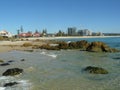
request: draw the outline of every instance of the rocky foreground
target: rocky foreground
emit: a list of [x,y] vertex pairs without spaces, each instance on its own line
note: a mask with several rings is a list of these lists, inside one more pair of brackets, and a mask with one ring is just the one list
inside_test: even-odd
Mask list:
[[98,42],[90,42],[92,43],[85,41],[87,40],[81,40],[83,41],[71,42],[68,43],[63,41],[61,42],[62,41],[56,42],[53,44],[44,44],[40,46],[38,45],[32,47],[35,49],[41,49],[54,50],[69,49],[78,49],[90,52],[118,52],[120,51],[114,48],[109,47],[108,45],[102,42],[96,41]]
[[[41,41],[28,41],[20,42],[16,44],[16,41],[13,45],[13,43],[6,45],[2,45],[0,46],[5,48],[4,49],[9,48],[9,50],[23,50],[32,52],[35,49],[41,49],[54,50],[58,50],[65,49],[63,50],[70,49],[77,49],[86,51],[91,52],[119,52],[120,50],[118,50],[114,48],[109,47],[108,45],[102,42],[88,42],[85,40],[81,40],[83,41],[72,42],[56,41],[49,41],[45,42]],[[97,74],[95,75],[102,74],[108,74],[109,72],[105,69],[100,67],[92,66],[88,66],[84,68],[83,71],[91,74]],[[16,67],[17,68],[10,68],[5,71],[3,71],[2,76],[10,76],[15,77],[13,76],[18,75],[24,72],[24,70],[20,68]],[[0,66],[5,66],[10,65],[11,62],[15,62],[13,60],[7,61],[9,62],[4,62],[4,60],[0,60]],[[19,84],[19,82],[8,82],[3,85],[5,87],[11,87],[15,85]],[[116,59],[120,59],[120,57],[115,57],[117,58],[113,58]],[[20,61],[25,61],[25,59],[21,59]],[[1,49],[2,49],[4,48],[0,48]]]
[[120,50],[118,50],[114,48],[109,47],[108,45],[102,42],[97,41],[93,42],[89,42],[85,40],[83,40],[75,42],[66,42],[62,41],[48,40],[36,40],[32,41],[20,41],[12,42],[8,41],[10,42],[5,41],[1,43],[0,44],[0,52],[5,52],[13,50],[17,50],[28,51],[33,51],[35,49],[39,49],[54,50],[58,50],[65,49],[63,50],[70,49],[75,49],[82,50],[90,52],[119,52]]

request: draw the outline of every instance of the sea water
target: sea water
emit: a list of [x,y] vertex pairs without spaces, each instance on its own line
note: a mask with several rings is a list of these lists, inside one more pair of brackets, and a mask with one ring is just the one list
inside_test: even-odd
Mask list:
[[[0,53],[0,59],[2,59],[6,62],[12,60],[15,62],[11,62],[10,65],[6,66],[0,66],[0,90],[119,90],[120,88],[120,53],[95,53],[83,51],[75,50],[64,50],[56,51],[38,50],[34,50],[34,52],[14,51],[9,52],[5,53]],[[93,39],[84,39],[90,41],[88,42],[95,41],[102,41],[106,43],[110,46],[115,48],[120,49],[120,38],[95,38]],[[83,69],[88,66],[95,66],[105,68],[109,73],[104,75],[98,74],[91,74],[84,72],[83,73]],[[24,70],[23,74],[16,76],[12,77],[8,77],[2,76],[3,75],[1,74],[10,68],[21,68]],[[5,83],[9,83],[10,82],[16,82],[20,83],[11,87],[3,87]],[[64,39],[64,41],[77,41],[82,39]],[[20,60],[24,59],[24,61]]]

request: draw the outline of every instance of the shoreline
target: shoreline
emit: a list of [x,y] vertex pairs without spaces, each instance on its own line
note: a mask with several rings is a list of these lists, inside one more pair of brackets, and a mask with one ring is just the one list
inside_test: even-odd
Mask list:
[[49,40],[64,39],[68,39],[83,38],[109,38],[120,37],[120,36],[81,36],[83,37],[79,36],[71,36],[67,37],[46,37],[32,38],[20,38],[24,40],[22,41],[18,40],[20,41],[0,41],[0,53],[8,52],[14,50],[21,50],[19,51],[29,50],[33,48],[31,47],[23,47],[22,45],[25,43],[31,43],[33,45],[41,45],[49,43]]
[[38,40],[36,39],[43,40],[47,40],[60,39],[66,39],[79,38],[109,38],[120,37],[120,36],[63,36],[59,37],[39,37],[25,38],[21,38],[25,40],[25,39],[32,40]]

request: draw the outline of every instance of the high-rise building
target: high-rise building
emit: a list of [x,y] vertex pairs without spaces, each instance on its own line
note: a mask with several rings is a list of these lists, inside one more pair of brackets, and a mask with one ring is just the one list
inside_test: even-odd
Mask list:
[[78,35],[83,36],[91,36],[92,34],[92,32],[91,31],[87,29],[82,29],[84,30],[79,30],[78,33]]
[[68,30],[68,36],[75,36],[76,34],[76,27],[69,27]]

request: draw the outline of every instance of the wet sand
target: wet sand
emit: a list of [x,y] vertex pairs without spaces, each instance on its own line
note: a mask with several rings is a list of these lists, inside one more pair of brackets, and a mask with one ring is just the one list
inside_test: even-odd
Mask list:
[[16,42],[8,41],[0,41],[0,53],[4,52],[8,52],[14,50],[25,50],[32,49],[32,46],[24,47],[23,44],[25,43],[29,43],[33,45],[41,45],[46,43],[42,41],[14,41]]

